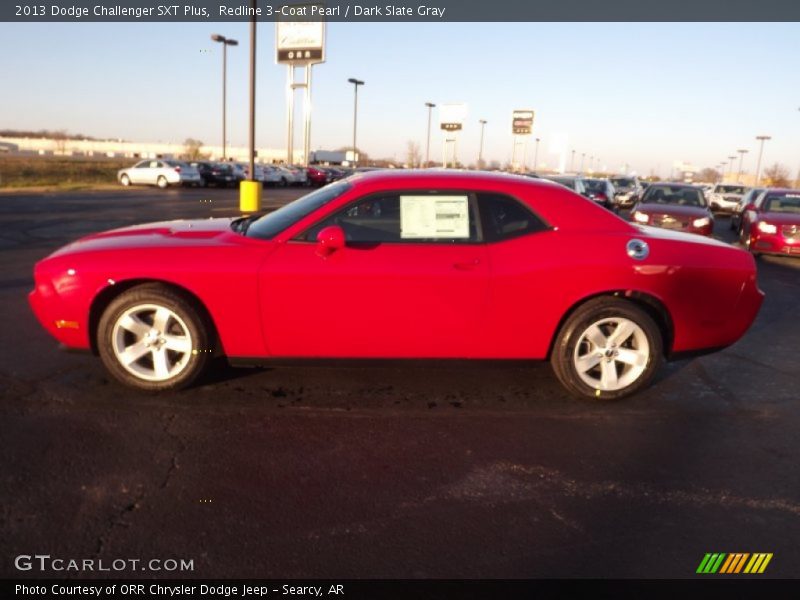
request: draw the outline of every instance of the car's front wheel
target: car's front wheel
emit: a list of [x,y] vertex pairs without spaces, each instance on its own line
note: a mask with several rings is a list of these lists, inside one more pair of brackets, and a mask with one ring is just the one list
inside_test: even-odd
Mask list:
[[645,387],[652,379],[663,360],[663,342],[661,332],[651,316],[636,304],[615,298],[598,298],[581,306],[570,316],[562,327],[555,342],[551,359],[555,374],[568,391],[578,396],[595,399],[614,399],[629,395]]
[[202,313],[193,302],[178,292],[159,284],[147,284],[130,289],[111,302],[102,315],[97,332],[97,345],[102,362],[114,378],[131,387],[151,391],[178,389],[188,386],[204,371],[214,353],[212,328]]
[[168,187],[169,183],[164,175],[158,177],[157,181],[157,185],[160,189],[164,189]]
[[129,176],[126,174],[122,174],[119,180],[121,185],[126,186],[130,186],[131,182]]

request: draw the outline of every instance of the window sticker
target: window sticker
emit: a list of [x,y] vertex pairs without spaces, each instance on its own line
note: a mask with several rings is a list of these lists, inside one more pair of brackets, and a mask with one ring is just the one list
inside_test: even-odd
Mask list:
[[469,238],[469,217],[468,196],[428,196],[400,196],[401,234],[401,239],[464,239]]

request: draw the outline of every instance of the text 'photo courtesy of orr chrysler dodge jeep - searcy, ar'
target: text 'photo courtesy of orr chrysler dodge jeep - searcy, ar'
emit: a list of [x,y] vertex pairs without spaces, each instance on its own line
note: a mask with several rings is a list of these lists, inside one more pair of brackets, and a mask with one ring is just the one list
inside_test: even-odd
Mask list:
[[614,399],[647,387],[664,359],[723,348],[737,341],[753,323],[764,297],[757,285],[755,261],[749,253],[710,238],[631,223],[562,186],[550,182],[503,174],[411,170],[402,172],[378,171],[361,174],[325,186],[266,215],[152,223],[89,235],[56,251],[36,265],[31,305],[41,324],[64,346],[94,351],[117,380],[143,390],[177,389],[192,384],[215,357],[226,357],[234,363],[257,363],[275,359],[490,359],[549,360],[559,381],[575,396]]

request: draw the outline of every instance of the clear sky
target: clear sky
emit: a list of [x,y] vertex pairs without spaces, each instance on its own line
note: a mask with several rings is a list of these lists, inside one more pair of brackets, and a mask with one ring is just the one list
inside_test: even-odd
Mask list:
[[[535,134],[542,139],[538,162],[555,162],[550,150],[557,135],[568,135],[568,148],[596,156],[613,171],[626,162],[639,172],[668,174],[675,160],[711,167],[746,147],[745,171],[754,171],[758,133],[774,136],[765,148],[764,163],[783,162],[794,174],[800,165],[800,79],[796,76],[800,48],[800,24],[617,23],[516,23],[328,24],[327,62],[314,67],[312,149],[332,149],[352,143],[353,86],[346,81],[353,76],[366,81],[359,91],[359,146],[373,157],[404,159],[408,140],[418,141],[424,153],[427,112],[424,102],[466,102],[469,114],[459,141],[459,158],[468,163],[477,160],[480,119],[487,119],[484,158],[506,161],[511,157],[511,110],[528,107],[536,110]],[[218,145],[221,137],[221,47],[208,39],[215,32],[241,41],[228,52],[229,139],[234,146],[247,144],[248,24],[1,23],[0,52],[4,58],[0,78],[0,128],[33,129],[66,129],[72,133],[146,141],[182,142],[188,136]],[[274,63],[274,24],[259,25],[257,145],[285,147],[286,67]],[[441,158],[441,139],[435,110],[431,159]],[[295,145],[302,143],[299,122]]]

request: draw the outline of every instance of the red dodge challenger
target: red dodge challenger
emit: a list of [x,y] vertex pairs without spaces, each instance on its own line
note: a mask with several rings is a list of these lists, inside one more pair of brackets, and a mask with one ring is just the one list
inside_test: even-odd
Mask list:
[[618,398],[646,387],[664,358],[722,348],[736,342],[750,327],[762,303],[753,256],[745,251],[698,236],[632,224],[562,186],[540,180],[501,174],[431,171],[375,172],[360,174],[322,188],[268,214],[248,217],[152,223],[90,235],[63,248],[36,264],[31,304],[42,325],[65,346],[97,352],[110,373],[121,382],[146,390],[176,389],[193,383],[214,356],[225,356],[234,363],[258,363],[273,358],[427,358],[551,360],[557,378],[575,395],[596,398]]

